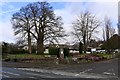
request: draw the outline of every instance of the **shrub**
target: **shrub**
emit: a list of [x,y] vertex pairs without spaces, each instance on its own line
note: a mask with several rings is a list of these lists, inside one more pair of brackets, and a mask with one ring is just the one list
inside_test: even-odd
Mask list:
[[23,49],[13,49],[15,50],[11,50],[10,53],[11,54],[19,54],[28,53],[28,51]]
[[70,56],[69,52],[69,48],[64,48],[64,57],[69,57]]
[[12,60],[15,62],[17,62],[19,60],[15,58],[15,59]]
[[61,57],[60,56],[59,54],[60,50],[59,48],[55,48],[51,47],[53,48],[49,48],[49,55],[57,55],[57,57]]
[[10,62],[10,58],[5,58],[4,61],[8,62],[9,60]]

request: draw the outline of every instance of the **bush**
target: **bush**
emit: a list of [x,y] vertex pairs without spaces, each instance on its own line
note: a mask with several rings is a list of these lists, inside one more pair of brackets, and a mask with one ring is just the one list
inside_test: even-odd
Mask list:
[[57,57],[60,57],[59,53],[60,51],[60,49],[58,48],[49,48],[49,55],[57,55]]
[[28,53],[28,51],[23,49],[14,49],[16,50],[12,50],[11,49],[10,54],[19,54]]
[[70,55],[69,52],[69,48],[64,48],[64,58],[67,57],[71,56]]
[[17,62],[19,60],[15,58],[15,59],[12,60],[15,62]]
[[10,62],[10,58],[5,58],[4,61],[8,62],[9,60]]

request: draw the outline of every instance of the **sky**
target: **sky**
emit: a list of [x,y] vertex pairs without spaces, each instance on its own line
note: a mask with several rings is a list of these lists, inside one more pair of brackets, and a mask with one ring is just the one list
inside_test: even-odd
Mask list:
[[[80,13],[86,10],[88,10],[93,14],[95,14],[98,19],[102,21],[103,21],[104,17],[107,16],[111,18],[113,24],[111,25],[117,30],[118,13],[118,1],[116,0],[114,2],[111,0],[106,0],[106,2],[105,2],[101,0],[100,1],[98,0],[97,1],[93,0],[80,0],[82,1],[73,0],[75,1],[71,0],[65,0],[67,1],[61,0],[62,1],[58,0],[53,0],[49,2],[52,7],[53,7],[54,11],[54,12],[57,16],[61,16],[63,20],[64,24],[63,26],[67,33],[68,35],[72,29],[72,25],[71,27],[72,22],[76,19],[79,14],[80,16]],[[3,1],[1,1],[0,6],[0,42],[2,41],[9,42],[13,42],[13,43],[15,42],[17,37],[14,36],[14,32],[12,28],[12,24],[11,24],[10,20],[12,16],[15,12],[19,11],[20,8],[25,6],[30,3],[34,1],[32,0],[24,0],[24,1],[22,0],[18,2],[17,2],[13,0],[8,0],[10,1],[5,0]],[[95,35],[100,35],[96,37],[98,37],[98,39],[102,39],[102,33],[101,31],[103,26],[100,26],[98,29],[100,32]],[[68,37],[67,40],[68,42],[72,42],[72,41],[71,37]]]

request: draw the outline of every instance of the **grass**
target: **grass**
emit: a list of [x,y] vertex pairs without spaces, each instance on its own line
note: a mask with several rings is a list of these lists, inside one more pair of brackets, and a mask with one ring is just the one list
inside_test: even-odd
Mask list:
[[104,53],[104,54],[99,53],[98,55],[97,53],[98,56],[107,58],[108,59],[112,58],[113,56],[113,54]]
[[[8,53],[7,58],[11,58],[24,59],[39,59],[47,57],[56,56],[54,55],[47,55],[49,54],[42,55],[38,54],[40,55],[33,54],[29,54],[25,53],[27,54],[9,54]],[[99,53],[94,53],[97,55],[103,57],[109,57],[113,55],[111,54],[106,54],[108,53],[103,54]],[[80,56],[82,56],[86,55],[85,52],[84,54],[80,54]]]
[[[91,53],[99,56],[109,56],[113,54],[103,53]],[[83,54],[79,54],[82,55],[86,55],[84,52]]]
[[[50,57],[52,57],[49,59],[57,57],[54,55],[47,55],[49,54],[42,55],[38,54],[40,55],[32,54],[8,54],[10,55],[6,55],[8,56],[2,60],[10,61],[14,61],[15,59],[19,60],[26,59],[27,60],[28,59],[37,60],[42,59],[46,59]],[[104,57],[105,59],[109,59],[113,58],[113,55],[112,54],[108,54],[104,53],[106,54],[97,53],[95,54],[101,57]],[[66,58],[65,59],[65,63],[70,63],[72,60],[73,62],[72,57],[68,57]],[[77,60],[81,63],[87,62],[85,61],[87,60],[82,60],[84,59],[80,60]],[[80,54],[80,56],[84,56],[87,54],[83,53],[85,54]],[[91,61],[86,61],[89,62],[93,62]],[[76,62],[76,61],[75,60],[75,62]]]
[[[91,53],[97,55],[100,57],[102,57],[106,59],[110,59],[115,57],[114,54],[104,53]],[[79,55],[81,56],[85,56],[87,54],[84,53],[82,54]]]
[[39,61],[43,62],[46,61],[47,58],[47,62],[51,62],[49,61],[55,62],[53,60],[57,57],[53,55],[51,56],[47,54],[43,55],[38,54],[40,55],[32,54],[9,54],[4,58],[1,60],[6,61],[12,61],[17,62],[21,61],[25,62],[23,61],[27,62],[31,62],[29,61],[33,62],[36,61],[34,62],[38,61],[41,62]]
[[46,55],[42,55],[30,54],[10,54],[6,57],[12,59],[41,59],[47,57]]

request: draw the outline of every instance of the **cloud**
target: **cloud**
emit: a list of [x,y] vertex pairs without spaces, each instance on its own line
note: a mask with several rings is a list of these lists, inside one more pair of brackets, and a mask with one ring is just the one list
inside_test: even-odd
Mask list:
[[14,12],[20,10],[20,8],[16,9],[14,9],[6,11],[2,11],[0,14],[0,15],[7,14],[11,12]]
[[[34,2],[38,1],[42,1],[55,2],[118,2],[120,0],[34,0]],[[1,0],[1,2],[33,2],[33,0]]]
[[117,21],[118,17],[118,3],[116,2],[100,2],[98,3],[93,3],[93,5],[89,5],[88,8],[89,6],[90,11],[94,12],[99,18],[102,18],[102,16],[104,20],[104,16],[106,16],[110,17],[113,21]]
[[[67,3],[66,3],[64,8],[62,9],[56,9],[55,12],[57,15],[62,16],[64,24],[64,27],[68,33],[71,31],[72,31],[72,26],[71,24],[82,11],[88,10],[93,14],[95,14],[97,18],[101,21],[105,21],[103,20],[105,16],[106,16],[110,17],[113,23],[114,28],[117,29],[117,25],[118,13],[118,3],[116,2],[78,2],[80,3],[73,2],[69,3],[71,2]],[[102,39],[102,29],[103,25],[98,28],[99,32],[100,33],[95,34],[100,36],[96,36],[100,39]],[[72,41],[72,37],[71,40],[69,36],[68,41],[70,42]]]
[[[57,16],[61,16],[63,18],[64,25],[63,26],[67,34],[70,35],[69,37],[66,38],[68,42],[70,42],[70,43],[73,42],[73,39],[72,39],[73,37],[72,38],[70,33],[74,29],[72,28],[72,23],[73,23],[73,21],[75,21],[77,16],[80,14],[81,11],[83,11],[85,8],[84,8],[85,7],[85,3],[82,3],[80,2],[80,3],[77,3],[77,2],[68,2],[68,3],[65,3],[65,7],[61,9],[55,9],[55,11],[54,11]],[[84,6],[84,7],[83,6]]]
[[[0,41],[14,42],[15,41],[14,33],[13,33],[13,30],[11,26],[12,26],[10,22],[0,23],[0,26],[2,26],[2,27],[0,27],[0,29],[1,31],[0,32],[1,37],[0,37]],[[1,25],[1,24],[3,24]]]
[[80,3],[75,3],[77,2],[73,3],[66,3],[64,8],[60,9],[57,9],[54,11],[56,15],[61,16],[62,16],[64,24],[64,28],[65,27],[67,31],[71,29],[71,25],[73,21],[74,21],[76,17],[80,12],[82,9],[82,5],[84,4]]
[[[116,29],[118,11],[116,10],[118,10],[117,5],[118,7],[117,3],[118,4],[117,2],[91,2],[87,0],[83,0],[83,2],[76,2],[72,0],[72,2],[68,1],[69,2],[66,2],[64,7],[59,9],[58,8],[54,11],[56,15],[61,16],[62,16],[64,24],[65,25],[63,25],[65,29],[68,33],[68,35],[71,30],[72,32],[72,25],[71,25],[72,23],[81,12],[87,10],[91,11],[94,15],[95,13],[97,17],[101,20],[103,20],[106,15],[111,18],[114,23],[113,24],[113,25]],[[0,29],[1,30],[1,29],[2,27],[2,30],[3,31],[0,31],[0,33],[1,36],[2,34],[2,38],[0,38],[0,42],[2,40],[14,42],[15,42],[15,38],[13,33],[12,26],[10,22],[10,20],[12,13],[18,10],[20,9],[18,9],[9,3],[4,4],[6,3],[2,4],[7,7],[8,7],[8,10],[7,10],[0,12],[0,18],[2,15],[2,22],[0,23]],[[99,37],[100,38],[102,38],[102,29],[101,31],[102,26],[98,29],[100,30]],[[69,42],[72,42],[73,39],[70,37],[68,38],[67,38]],[[1,24],[3,26],[1,27]],[[85,1],[87,2],[84,2]]]
[[1,35],[0,40],[1,41],[14,42],[15,42],[14,31],[13,33],[12,25],[10,21],[13,11],[14,12],[17,10],[14,6],[9,3],[3,3],[2,5],[2,9],[3,7],[7,7],[5,9],[0,11],[0,18],[1,16],[0,25],[0,37]]
[[90,11],[91,11],[96,14],[96,15],[99,19],[99,20],[103,22],[103,23],[99,28],[99,33],[98,34],[100,39],[102,39],[102,29],[104,26],[104,17],[106,16],[110,18],[112,22],[112,25],[115,29],[117,34],[117,29],[118,15],[118,3],[116,2],[98,2],[96,3],[96,2],[92,4],[94,5],[90,5],[88,6]]

